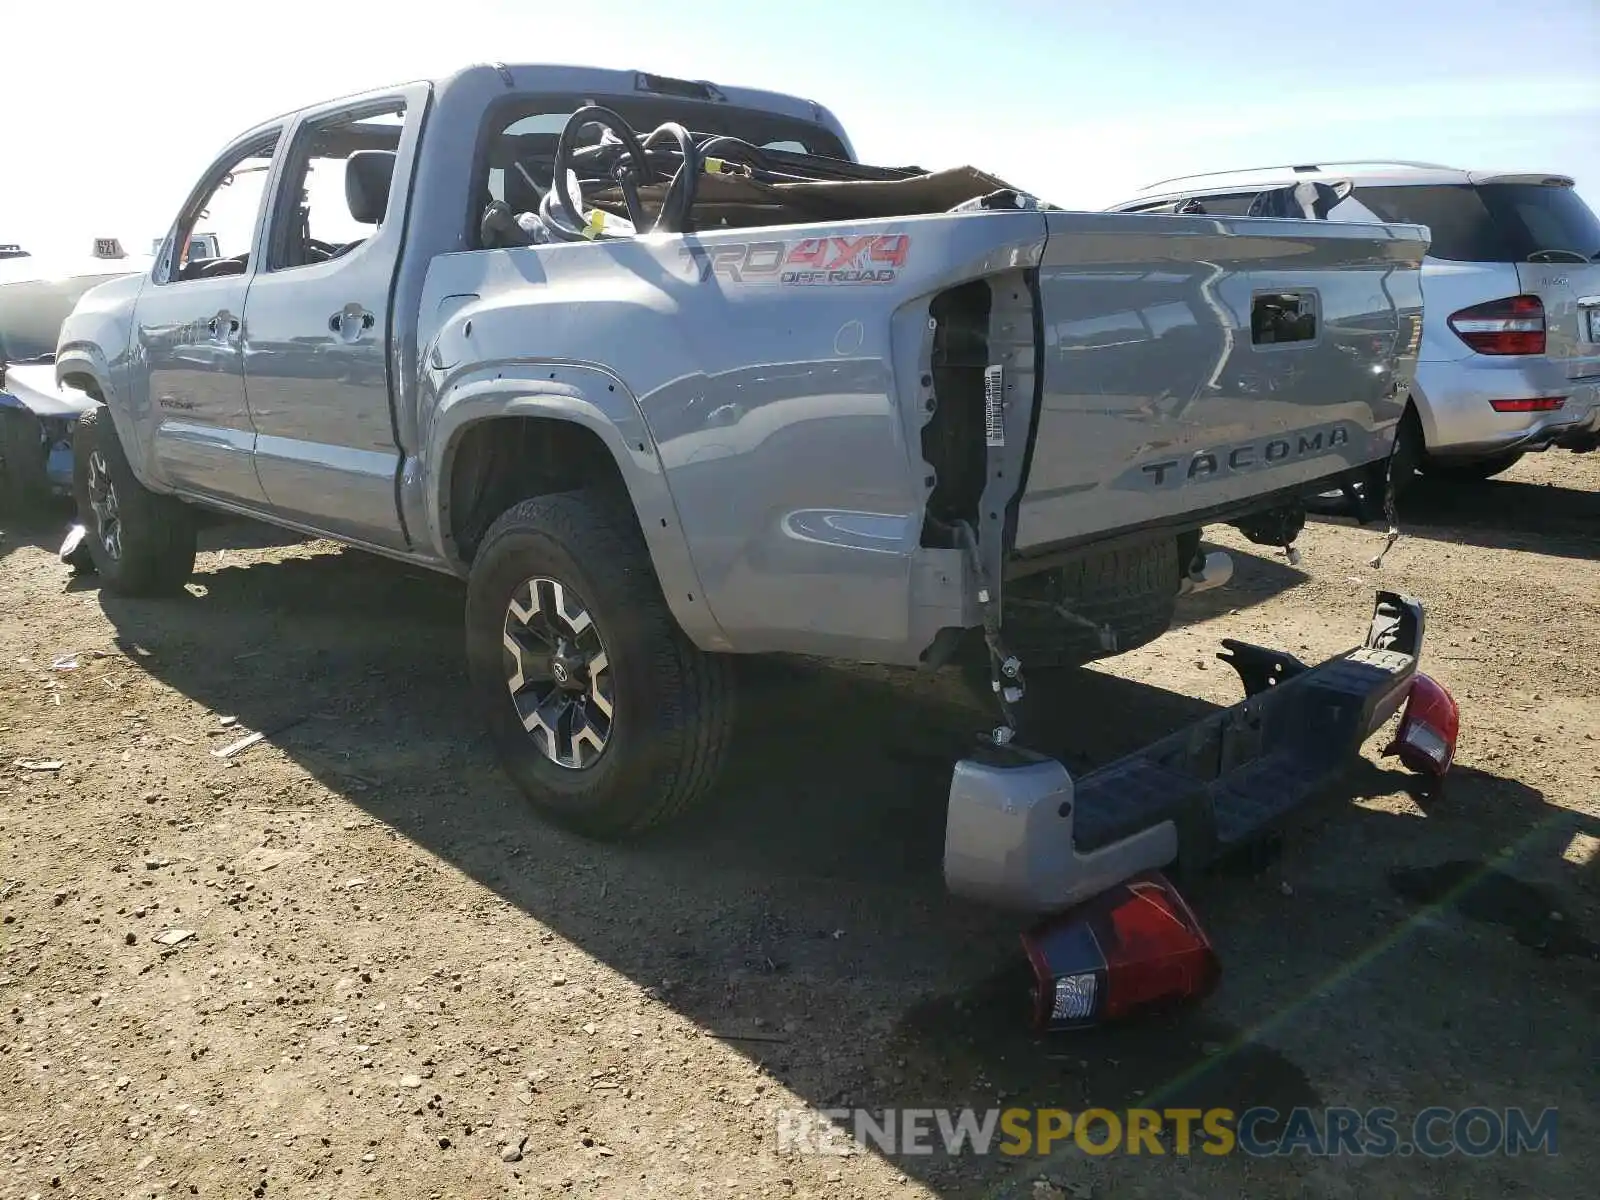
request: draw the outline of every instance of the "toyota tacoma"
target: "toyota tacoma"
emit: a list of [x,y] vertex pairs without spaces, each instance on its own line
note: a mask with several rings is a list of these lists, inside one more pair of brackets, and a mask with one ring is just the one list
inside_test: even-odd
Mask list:
[[[1080,781],[1015,738],[1027,672],[1119,653],[1163,634],[1180,592],[1217,582],[1227,565],[1199,550],[1204,525],[1232,523],[1262,545],[1292,547],[1308,495],[1382,476],[1416,363],[1426,231],[1413,225],[1063,211],[975,168],[869,167],[830,111],[806,99],[630,71],[492,64],[305,108],[242,133],[199,179],[146,272],[93,288],[64,323],[54,362],[58,380],[98,401],[75,429],[76,494],[93,564],[106,589],[142,595],[180,590],[193,569],[197,509],[254,518],[463,578],[470,684],[508,773],[543,813],[594,836],[623,836],[657,824],[705,793],[725,756],[733,723],[732,655],[782,652],[932,669],[977,654],[997,709],[994,727],[956,768],[950,794],[945,876],[958,893],[1038,911],[1057,910],[1180,856],[1196,863],[1316,790],[1412,692],[1423,617],[1413,600],[1384,594],[1363,645],[1318,668],[1248,646],[1229,650],[1251,694],[1243,704]],[[197,256],[190,235],[204,218],[238,254]]]

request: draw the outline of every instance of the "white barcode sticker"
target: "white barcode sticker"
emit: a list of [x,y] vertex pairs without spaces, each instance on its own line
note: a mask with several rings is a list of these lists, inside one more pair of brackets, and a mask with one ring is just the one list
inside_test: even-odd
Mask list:
[[1005,441],[1004,367],[997,364],[986,368],[984,376],[986,443],[988,447],[1004,447]]

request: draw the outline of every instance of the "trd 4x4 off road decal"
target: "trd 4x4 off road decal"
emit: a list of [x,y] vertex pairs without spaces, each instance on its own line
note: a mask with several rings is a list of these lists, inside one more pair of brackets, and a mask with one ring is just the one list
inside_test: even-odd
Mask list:
[[715,276],[739,284],[822,285],[880,284],[893,282],[909,256],[910,236],[906,234],[886,234],[740,243],[720,243],[714,246],[686,245],[680,251],[702,282]]

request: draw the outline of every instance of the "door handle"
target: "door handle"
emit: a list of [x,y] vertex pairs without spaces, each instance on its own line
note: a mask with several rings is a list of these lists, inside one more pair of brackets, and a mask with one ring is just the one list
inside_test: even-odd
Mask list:
[[372,329],[375,323],[375,315],[357,306],[352,305],[338,311],[331,315],[328,322],[329,331],[346,336],[352,325],[356,326],[354,332],[357,337],[360,331]]
[[227,335],[237,334],[240,329],[240,320],[235,317],[226,317],[223,313],[208,319],[207,328],[212,337],[216,337],[225,324]]

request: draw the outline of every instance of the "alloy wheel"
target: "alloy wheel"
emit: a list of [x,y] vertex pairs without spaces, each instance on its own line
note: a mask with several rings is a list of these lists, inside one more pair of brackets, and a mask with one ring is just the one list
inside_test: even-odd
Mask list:
[[88,466],[88,492],[90,506],[95,518],[95,536],[109,557],[119,562],[122,556],[122,533],[118,495],[103,453],[95,449],[90,455]]
[[607,650],[592,616],[574,591],[557,580],[540,576],[525,581],[513,591],[504,619],[503,640],[507,689],[524,729],[550,761],[569,770],[592,768],[604,753],[610,741],[614,719],[614,689]]

